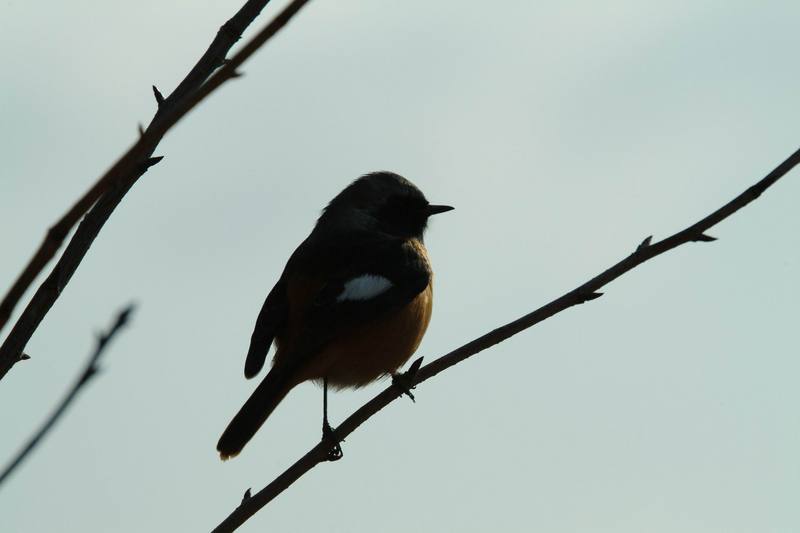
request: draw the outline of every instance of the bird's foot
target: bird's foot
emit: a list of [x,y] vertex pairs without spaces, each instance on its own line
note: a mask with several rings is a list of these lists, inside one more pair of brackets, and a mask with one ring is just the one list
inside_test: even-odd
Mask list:
[[411,391],[415,388],[415,378],[424,358],[420,357],[413,362],[407,371],[402,373],[392,374],[392,384],[401,391],[401,393],[409,397],[415,403],[415,397]]
[[336,437],[335,432],[326,419],[323,421],[322,436],[322,440],[328,442],[331,446],[326,457],[328,461],[337,461],[343,457],[343,452],[340,443],[343,442],[343,438],[341,441]]

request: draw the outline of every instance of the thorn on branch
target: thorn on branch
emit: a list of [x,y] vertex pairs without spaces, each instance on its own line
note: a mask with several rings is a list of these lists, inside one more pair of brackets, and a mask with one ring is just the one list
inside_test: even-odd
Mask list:
[[162,94],[154,84],[152,88],[157,104],[160,109],[162,105],[163,105],[165,100]]
[[157,157],[153,157],[149,158],[143,162],[144,171],[146,171],[150,168],[158,163],[162,160],[164,156],[155,156]]
[[636,247],[636,252],[638,252],[650,246],[653,236],[651,235],[647,237],[638,245],[637,249]]
[[717,240],[717,238],[701,233],[700,234],[692,239],[693,242],[712,242]]
[[414,381],[423,360],[423,357],[419,357],[412,363],[407,371],[402,373],[392,375],[392,384],[400,390],[402,395],[406,395],[415,403],[415,398],[411,390],[415,389]]
[[46,240],[60,243],[65,239],[68,234],[70,228],[60,223],[57,223],[49,228],[46,235]]
[[585,292],[581,291],[583,292],[579,292],[579,297],[582,299],[577,303],[581,304],[589,301],[594,300],[602,296],[605,293],[597,292]]
[[80,379],[80,384],[81,386],[85,385],[88,381],[99,373],[100,369],[96,366],[92,366],[88,368],[83,374]]
[[25,353],[21,353],[19,356],[18,361],[22,361],[29,360],[32,358],[27,354]]
[[244,74],[242,72],[234,70],[230,75],[231,78],[239,78],[244,76]]
[[252,495],[251,492],[251,488],[248,488],[245,492],[242,498],[240,505],[244,504],[244,503],[250,499]]
[[135,309],[136,304],[130,302],[118,315],[115,324],[111,329],[116,329],[126,325],[129,321],[131,315]]
[[140,136],[144,136],[145,131],[143,126],[141,122],[140,121],[137,125],[138,132]]
[[406,373],[410,379],[414,379],[421,365],[424,358],[420,357],[414,361],[410,366]]

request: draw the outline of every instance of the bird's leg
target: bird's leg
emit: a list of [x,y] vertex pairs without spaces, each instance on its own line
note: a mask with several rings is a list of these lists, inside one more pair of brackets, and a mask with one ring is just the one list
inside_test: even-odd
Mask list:
[[336,437],[333,429],[328,422],[327,409],[328,402],[327,398],[328,382],[327,377],[323,377],[323,415],[322,440],[327,441],[332,444],[327,456],[328,461],[337,461],[343,457],[343,453],[341,448],[339,439]]
[[421,365],[423,358],[421,357],[414,361],[406,372],[400,373],[392,374],[392,384],[401,391],[402,394],[407,395],[415,403],[415,397],[411,391],[416,387],[414,381],[417,373]]

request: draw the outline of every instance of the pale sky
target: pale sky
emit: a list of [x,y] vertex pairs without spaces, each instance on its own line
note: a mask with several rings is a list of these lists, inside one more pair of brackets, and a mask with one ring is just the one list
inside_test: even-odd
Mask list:
[[[386,168],[418,184],[431,201],[457,207],[433,222],[426,239],[436,274],[434,318],[418,353],[430,360],[549,301],[623,258],[648,234],[659,240],[700,219],[755,182],[800,146],[799,4],[794,1],[569,1],[505,2],[313,0],[287,28],[244,66],[245,76],[226,85],[170,132],[156,152],[166,159],[143,177],[119,207],[26,350],[32,357],[0,382],[0,463],[5,463],[44,419],[83,366],[97,332],[131,299],[140,304],[132,324],[111,347],[100,374],[43,444],[0,490],[0,532],[210,531],[238,504],[246,488],[260,489],[319,441],[321,391],[310,383],[294,389],[241,455],[223,465],[214,450],[218,435],[257,383],[242,378],[243,361],[257,311],[293,249],[307,234],[324,204],[357,175]],[[800,178],[795,170],[751,205],[708,232],[720,241],[687,245],[643,265],[606,288],[604,297],[557,316],[427,382],[416,390],[417,402],[397,401],[346,440],[342,462],[318,466],[240,529],[245,532],[458,532],[787,533],[800,531],[800,401],[798,349]],[[136,137],[136,123],[150,121],[155,105],[149,85],[170,92],[242,1],[143,2],[0,2],[0,44],[4,66],[0,94],[0,214],[0,283],[4,292],[52,224]],[[335,425],[386,385],[331,396],[331,419]],[[285,2],[275,2],[248,33],[262,26]]]

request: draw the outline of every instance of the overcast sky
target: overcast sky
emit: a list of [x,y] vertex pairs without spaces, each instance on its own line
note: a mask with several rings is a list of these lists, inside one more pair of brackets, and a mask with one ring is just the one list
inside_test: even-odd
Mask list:
[[[0,384],[0,463],[11,457],[61,397],[115,311],[132,299],[140,304],[131,326],[111,347],[100,374],[35,454],[0,491],[0,531],[209,531],[238,504],[246,488],[260,489],[319,440],[321,391],[309,383],[294,390],[239,458],[222,464],[213,450],[221,430],[256,385],[241,374],[255,316],[290,253],[307,234],[324,204],[357,175],[382,168],[401,173],[417,184],[432,201],[457,207],[433,222],[426,239],[436,273],[434,318],[418,353],[430,360],[561,295],[629,254],[644,237],[663,238],[710,213],[762,177],[800,145],[800,71],[797,67],[799,4],[795,1],[509,1],[502,2],[313,0],[287,28],[244,66],[245,76],[224,86],[169,134],[155,153],[166,156],[124,199],[27,348],[33,359],[14,368]],[[800,401],[798,347],[800,180],[796,170],[752,204],[710,231],[718,242],[686,245],[638,268],[606,288],[604,297],[565,312],[419,386],[416,403],[397,401],[346,440],[343,461],[317,467],[246,524],[241,531],[423,532],[800,532]],[[1,2],[0,45],[4,68],[0,88],[0,239],[2,292],[24,265],[48,228],[136,137],[136,122],[148,122],[154,111],[151,83],[169,93],[242,1]],[[330,398],[334,425],[382,388],[379,384]],[[249,36],[284,4],[268,6]]]

